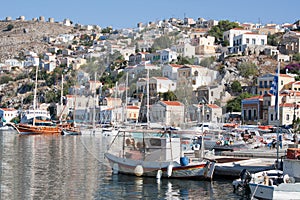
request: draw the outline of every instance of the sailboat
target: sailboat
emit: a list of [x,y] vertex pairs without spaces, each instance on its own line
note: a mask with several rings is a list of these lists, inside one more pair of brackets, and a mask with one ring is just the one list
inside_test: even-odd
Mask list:
[[65,126],[61,126],[63,127],[61,133],[63,135],[81,135],[81,132],[80,127],[77,126],[76,121],[76,114],[75,116],[76,108],[76,94],[75,96],[74,107],[73,114],[73,118],[71,123],[67,123],[67,125]]
[[37,65],[36,70],[35,86],[34,93],[33,106],[33,110],[28,110],[24,112],[23,111],[23,115],[19,124],[13,125],[13,126],[18,133],[22,135],[27,134],[33,134],[35,135],[40,134],[45,135],[49,134],[53,135],[58,135],[61,133],[61,129],[57,124],[53,123],[48,112],[44,110],[38,110],[36,105],[37,87],[37,83],[38,67]]

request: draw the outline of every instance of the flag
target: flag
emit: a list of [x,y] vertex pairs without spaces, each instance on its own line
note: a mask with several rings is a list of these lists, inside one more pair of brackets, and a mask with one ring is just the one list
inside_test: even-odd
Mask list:
[[279,76],[275,75],[273,81],[271,85],[270,92],[272,94],[276,96],[277,96],[278,92],[278,77]]
[[278,84],[279,80],[278,81],[279,77],[279,70],[278,70],[276,75],[274,77],[272,84],[271,83],[270,93],[274,95],[275,97],[275,112],[276,120],[279,120],[279,106],[278,102],[279,96],[278,98],[279,94],[279,88],[278,90],[279,82]]

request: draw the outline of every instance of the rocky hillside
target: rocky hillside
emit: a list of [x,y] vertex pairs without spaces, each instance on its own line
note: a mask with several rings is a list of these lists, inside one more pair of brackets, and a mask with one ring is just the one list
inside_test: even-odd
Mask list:
[[74,31],[73,27],[64,26],[64,25],[56,23],[43,22],[33,21],[9,21],[11,22],[0,21],[0,62],[2,62],[6,59],[18,57],[20,53],[27,51],[33,51],[37,53],[45,52],[46,48],[50,45],[43,41],[43,38],[49,36],[55,37],[60,34],[69,33]]

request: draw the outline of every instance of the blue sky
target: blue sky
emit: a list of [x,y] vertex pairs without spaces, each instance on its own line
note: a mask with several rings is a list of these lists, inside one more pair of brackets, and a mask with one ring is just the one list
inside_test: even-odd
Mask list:
[[152,0],[148,1],[140,0],[109,0],[105,1],[97,0],[85,0],[81,1],[73,0],[3,0],[0,5],[0,19],[2,20],[9,16],[14,19],[20,16],[24,16],[28,21],[35,17],[44,16],[46,20],[50,17],[53,17],[55,21],[61,21],[67,18],[75,23],[86,24],[96,24],[102,27],[113,26],[114,29],[123,28],[134,28],[138,22],[147,23],[151,21],[166,19],[173,17],[182,19],[188,17],[196,19],[200,17],[209,20],[209,19],[222,20],[226,19],[231,21],[248,22],[256,23],[260,22],[264,24],[269,23],[293,23],[300,18],[299,12],[300,0],[253,0],[249,1],[245,0],[163,0]]

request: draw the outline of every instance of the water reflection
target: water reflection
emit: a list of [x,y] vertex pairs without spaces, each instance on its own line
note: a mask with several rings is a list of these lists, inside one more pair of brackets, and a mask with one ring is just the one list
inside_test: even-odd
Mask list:
[[231,181],[216,181],[212,182],[184,180],[170,180],[162,179],[158,184],[156,178],[144,178],[121,175],[112,175],[112,171],[103,155],[108,143],[106,138],[96,135],[66,136],[21,136],[10,133],[0,133],[0,188],[1,194],[0,199],[109,199],[216,199],[238,199],[232,192]]

